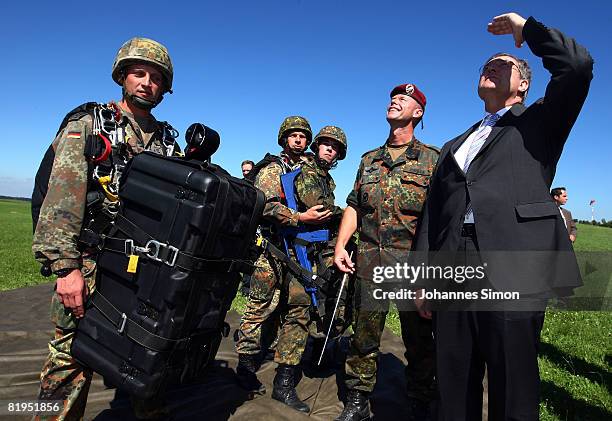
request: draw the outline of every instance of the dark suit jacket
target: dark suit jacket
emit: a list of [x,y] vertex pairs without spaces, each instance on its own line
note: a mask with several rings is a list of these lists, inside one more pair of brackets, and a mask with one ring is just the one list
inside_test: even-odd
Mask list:
[[444,145],[436,168],[431,180],[429,193],[415,245],[417,251],[454,251],[458,248],[466,205],[470,199],[474,213],[478,243],[482,260],[487,263],[487,276],[495,288],[502,290],[514,290],[527,294],[538,294],[553,289],[567,294],[572,288],[582,284],[576,260],[558,208],[550,196],[549,191],[564,144],[585,100],[592,77],[592,60],[587,50],[556,30],[547,28],[530,17],[524,26],[523,36],[533,53],[542,58],[544,67],[552,74],[544,97],[528,107],[517,103],[499,119],[465,175],[455,159],[453,154],[480,122],[476,123],[462,134]]
[[568,232],[569,235],[573,235],[576,236],[577,234],[577,229],[576,224],[573,219],[570,211],[564,208],[560,208],[561,212],[562,212],[566,222],[566,228]]

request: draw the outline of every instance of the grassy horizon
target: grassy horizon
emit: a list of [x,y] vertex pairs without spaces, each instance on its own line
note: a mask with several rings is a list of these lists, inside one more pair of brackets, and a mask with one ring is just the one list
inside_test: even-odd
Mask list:
[[[540,410],[540,418],[544,421],[597,420],[612,419],[612,312],[563,311],[548,309],[541,339],[539,363],[542,382]],[[39,272],[40,265],[33,259],[31,250],[32,232],[29,202],[0,199],[0,291],[52,282],[55,278],[43,278]],[[577,240],[574,246],[577,252],[597,252],[612,253],[612,229],[579,223]],[[397,311],[393,309],[387,318],[386,326],[399,335],[399,319]],[[231,306],[235,310],[242,313],[246,300],[239,293]],[[610,285],[610,270],[599,271],[606,286]],[[608,262],[612,261],[607,254],[600,253]]]

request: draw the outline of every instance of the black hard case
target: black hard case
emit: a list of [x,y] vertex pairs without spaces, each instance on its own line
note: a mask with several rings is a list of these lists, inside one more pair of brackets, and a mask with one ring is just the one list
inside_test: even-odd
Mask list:
[[[129,258],[125,252],[103,248],[97,259],[96,293],[100,293],[123,315],[158,337],[180,340],[176,346],[161,351],[142,346],[120,329],[123,320],[116,314],[102,311],[89,303],[84,318],[80,321],[72,347],[72,353],[77,360],[104,376],[105,380],[137,397],[149,398],[157,395],[168,385],[194,377],[215,357],[224,325],[224,317],[236,293],[240,276],[236,271],[222,271],[215,267],[194,271],[139,256],[136,273],[126,272]],[[168,158],[144,152],[133,159],[124,174],[120,191],[120,215],[161,243],[168,243],[187,255],[209,259],[247,259],[263,208],[263,194],[247,182],[230,176],[219,167],[175,158]],[[130,236],[115,226],[108,236],[128,240]],[[142,242],[134,240],[135,246],[143,247]]]

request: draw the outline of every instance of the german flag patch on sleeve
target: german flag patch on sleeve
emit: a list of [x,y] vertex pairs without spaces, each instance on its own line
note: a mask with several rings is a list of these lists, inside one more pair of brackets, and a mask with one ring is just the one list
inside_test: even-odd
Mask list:
[[70,139],[80,139],[81,137],[81,132],[77,131],[72,131],[68,132],[66,137]]

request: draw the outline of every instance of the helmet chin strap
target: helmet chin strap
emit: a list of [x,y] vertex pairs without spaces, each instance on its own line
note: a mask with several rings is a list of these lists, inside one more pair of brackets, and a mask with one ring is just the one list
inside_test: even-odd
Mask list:
[[319,157],[316,157],[317,164],[322,168],[328,170],[330,170],[336,167],[339,160],[335,159],[330,163],[329,163],[325,160]]
[[125,99],[137,107],[141,109],[149,111],[158,105],[163,99],[163,95],[160,95],[158,101],[152,101],[146,100],[138,96],[133,94],[129,94],[124,88],[122,88],[123,96]]

